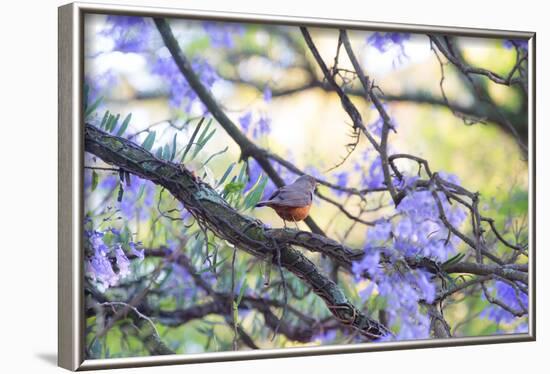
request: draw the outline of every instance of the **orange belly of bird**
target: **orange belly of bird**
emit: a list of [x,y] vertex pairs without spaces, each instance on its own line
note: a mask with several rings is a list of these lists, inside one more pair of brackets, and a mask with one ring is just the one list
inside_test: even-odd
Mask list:
[[286,221],[294,221],[296,222],[304,220],[308,216],[311,206],[311,205],[300,207],[293,207],[277,205],[268,205],[273,209],[274,209],[281,218]]

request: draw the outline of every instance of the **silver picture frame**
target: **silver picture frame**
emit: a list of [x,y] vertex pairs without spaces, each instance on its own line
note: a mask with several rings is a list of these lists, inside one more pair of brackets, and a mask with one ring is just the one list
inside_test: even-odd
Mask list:
[[[58,241],[58,365],[69,370],[84,370],[238,360],[378,351],[531,341],[536,338],[535,229],[535,171],[536,167],[535,152],[535,86],[536,36],[534,32],[512,31],[373,22],[239,13],[230,13],[151,7],[97,4],[76,2],[59,7],[58,20],[59,123],[58,136],[58,192],[59,196]],[[400,342],[376,343],[235,352],[225,352],[144,357],[85,360],[84,350],[83,239],[83,156],[84,152],[82,103],[83,81],[84,18],[85,14],[119,14],[209,20],[265,23],[333,28],[349,28],[366,30],[440,33],[464,36],[529,39],[529,239],[530,247],[529,270],[529,332],[524,334],[424,340]]]

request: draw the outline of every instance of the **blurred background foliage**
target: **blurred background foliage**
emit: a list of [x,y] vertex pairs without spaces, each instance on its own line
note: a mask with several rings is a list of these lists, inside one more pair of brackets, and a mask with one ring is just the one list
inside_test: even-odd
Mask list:
[[[92,258],[96,244],[123,250],[112,260],[113,272],[109,278],[90,270],[87,274],[89,317],[86,322],[89,357],[119,357],[151,354],[133,319],[123,316],[111,327],[105,321],[105,307],[94,306],[92,295],[99,302],[138,300],[142,312],[151,318],[161,339],[178,354],[231,350],[234,344],[233,317],[262,349],[324,344],[344,344],[362,341],[354,334],[336,329],[319,330],[308,342],[299,342],[265,328],[265,315],[241,303],[236,316],[212,314],[181,323],[162,311],[180,310],[208,302],[213,297],[196,284],[189,269],[168,257],[145,255],[144,249],[186,254],[195,270],[220,293],[280,299],[282,291],[277,268],[271,269],[271,284],[264,288],[266,265],[246,254],[236,253],[234,274],[231,266],[234,249],[208,232],[206,237],[189,214],[166,190],[133,176],[122,175],[91,155],[86,153],[85,190],[86,231],[88,236],[87,254]],[[365,187],[373,160],[367,141],[361,140],[352,155],[338,168],[328,171],[346,155],[346,145],[350,143],[350,122],[335,94],[317,86],[287,94],[283,92],[306,84],[321,74],[308,55],[298,28],[292,27],[172,20],[171,24],[180,46],[229,117],[257,144],[281,156],[312,175],[347,187]],[[177,71],[151,19],[117,16],[87,15],[85,33],[85,71],[89,112],[87,121],[132,140],[164,158],[183,163],[205,181],[218,189],[234,207],[274,227],[282,227],[282,220],[269,209],[252,209],[253,203],[274,189],[252,160],[246,168],[237,145],[215,122],[204,121],[196,133],[200,118],[208,113]],[[528,209],[528,166],[514,136],[495,123],[467,125],[447,107],[408,100],[387,100],[386,104],[398,133],[391,135],[391,151],[414,154],[429,160],[432,170],[455,174],[467,189],[481,192],[482,213],[493,218],[511,242],[526,240]],[[366,72],[385,95],[440,98],[441,68],[425,35],[411,34],[401,40],[377,39],[374,32],[350,31],[351,42]],[[446,301],[445,316],[455,336],[472,336],[523,331],[527,318],[491,318],[489,302],[478,293],[456,294]],[[506,75],[515,64],[517,54],[502,40],[479,38],[458,38],[459,45],[467,62]],[[355,248],[363,248],[369,228],[352,222],[334,206],[316,198],[311,214],[327,235]],[[289,305],[319,323],[331,317],[323,302],[288,272]],[[379,192],[368,195],[365,207],[358,199],[321,186],[320,190],[357,215],[361,206],[371,210],[360,217],[371,222],[391,213],[388,198]],[[384,298],[362,296],[370,283],[341,272],[337,279],[350,299],[375,316],[386,307]],[[445,94],[457,105],[474,108],[478,103],[466,83],[450,65],[443,65]],[[486,82],[487,93],[501,108],[522,118],[521,91]],[[310,29],[325,62],[333,61],[339,32],[333,29]],[[351,96],[367,123],[375,127],[379,114],[360,96]],[[298,314],[288,310],[284,320],[296,326],[304,322]],[[326,273],[331,270],[328,260],[308,254]],[[296,176],[277,165],[278,171],[289,184]],[[340,67],[353,68],[344,53],[340,55]],[[348,91],[361,88],[349,75]],[[494,253],[503,254],[510,250],[494,243]],[[283,308],[273,308],[275,315],[280,316]],[[456,251],[468,252],[462,243]],[[187,150],[190,139],[196,140]]]

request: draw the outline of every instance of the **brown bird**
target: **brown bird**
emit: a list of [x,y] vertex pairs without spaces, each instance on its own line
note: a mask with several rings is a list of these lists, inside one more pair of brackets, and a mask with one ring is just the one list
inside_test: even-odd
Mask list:
[[286,221],[294,221],[297,227],[297,222],[305,219],[309,214],[313,199],[313,193],[317,185],[317,181],[312,177],[308,175],[302,175],[291,184],[282,187],[278,189],[266,200],[259,202],[255,207],[260,207],[267,206],[273,209],[283,220],[286,228]]

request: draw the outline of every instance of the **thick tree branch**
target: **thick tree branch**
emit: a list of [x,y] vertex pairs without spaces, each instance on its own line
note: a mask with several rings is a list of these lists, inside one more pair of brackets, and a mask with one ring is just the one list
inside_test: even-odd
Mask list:
[[153,355],[170,355],[176,353],[164,343],[160,337],[153,322],[135,307],[129,304],[121,302],[115,302],[105,301],[107,302],[98,303],[89,307],[89,311],[94,308],[94,314],[98,313],[95,309],[100,309],[105,316],[114,317],[121,313],[123,313],[122,317],[131,319],[135,327],[139,337],[142,341],[148,351]]
[[494,114],[516,140],[524,155],[527,155],[527,138],[520,135],[518,130],[491,97],[487,89],[476,79],[480,77],[485,77],[498,84],[509,86],[519,84],[526,93],[527,88],[525,83],[522,78],[513,78],[514,73],[523,62],[527,59],[526,55],[518,59],[515,66],[510,72],[507,77],[503,77],[491,71],[484,69],[471,66],[467,63],[452,38],[447,36],[429,35],[430,40],[445,57],[455,66],[465,79],[466,81],[470,83],[478,99],[488,104],[492,110]]
[[[323,299],[331,313],[342,323],[354,328],[367,338],[374,339],[390,334],[388,329],[377,321],[370,318],[350,303],[341,289],[332,281],[322,274],[310,260],[284,240],[277,240],[273,234],[286,230],[270,230],[257,220],[238,213],[207,184],[196,179],[191,172],[181,166],[157,158],[141,147],[125,139],[108,134],[90,125],[85,125],[85,149],[110,164],[162,186],[172,193],[195,218],[200,225],[212,231],[216,236],[257,257],[277,264],[276,255],[279,251],[281,264],[312,288],[317,295]],[[317,241],[323,236],[316,236]]]
[[[220,107],[211,94],[201,82],[199,78],[194,72],[190,62],[184,54],[173,34],[168,22],[164,19],[155,18],[154,21],[166,46],[170,52],[177,66],[195,92],[212,115],[224,129],[228,134],[239,146],[241,150],[241,159],[245,160],[249,157],[254,158],[276,186],[280,187],[285,184],[283,180],[278,174],[269,161],[266,153],[247,138],[231,120]],[[321,229],[311,217],[307,217],[305,222],[314,233],[325,235]]]

